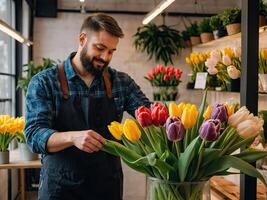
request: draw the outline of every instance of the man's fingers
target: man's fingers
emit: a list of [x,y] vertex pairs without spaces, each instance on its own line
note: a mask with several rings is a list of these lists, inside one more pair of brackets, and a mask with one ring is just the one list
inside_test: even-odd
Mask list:
[[104,139],[101,135],[94,131],[91,131],[90,135],[95,139],[103,144],[105,144],[106,141],[105,138]]

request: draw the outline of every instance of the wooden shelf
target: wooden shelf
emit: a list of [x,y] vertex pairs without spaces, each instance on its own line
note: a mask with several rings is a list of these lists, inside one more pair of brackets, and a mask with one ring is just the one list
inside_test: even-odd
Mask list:
[[[217,49],[222,49],[226,47],[240,47],[241,45],[241,33],[239,33],[237,34],[223,37],[216,40],[211,41],[207,43],[196,45],[192,47],[192,51],[202,52],[205,51]],[[259,33],[259,40],[260,40],[259,44],[259,48],[267,48],[267,32],[266,27],[261,27]]]

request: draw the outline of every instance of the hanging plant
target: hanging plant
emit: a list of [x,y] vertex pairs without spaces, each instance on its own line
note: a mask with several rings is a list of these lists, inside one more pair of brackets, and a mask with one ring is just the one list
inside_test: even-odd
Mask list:
[[178,55],[183,48],[184,48],[182,42],[182,37],[178,31],[169,27],[165,25],[162,25],[158,26],[154,24],[149,24],[144,26],[137,29],[137,33],[134,36],[135,40],[134,41],[134,45],[136,49],[142,52],[146,52],[149,56],[149,60],[153,58],[154,57],[157,63],[162,61],[165,65],[170,64],[168,63],[173,64],[172,57],[174,55]]

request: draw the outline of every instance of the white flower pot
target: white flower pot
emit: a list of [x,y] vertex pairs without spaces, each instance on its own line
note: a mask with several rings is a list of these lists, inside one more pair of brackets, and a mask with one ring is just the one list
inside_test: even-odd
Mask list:
[[0,150],[0,164],[5,164],[9,163],[9,151],[7,151],[1,152]]
[[260,86],[261,84],[262,92],[263,92],[267,93],[267,74],[259,74]]
[[30,161],[39,159],[38,158],[38,154],[34,153],[32,153],[27,145],[28,144],[22,143],[18,143],[18,145],[21,157],[21,160],[26,161]]

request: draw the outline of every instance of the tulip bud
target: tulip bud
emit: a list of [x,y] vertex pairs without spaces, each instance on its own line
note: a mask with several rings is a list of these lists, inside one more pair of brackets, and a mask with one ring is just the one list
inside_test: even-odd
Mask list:
[[218,72],[217,68],[215,67],[209,67],[207,70],[210,75],[216,75]]
[[118,122],[115,121],[113,122],[109,125],[108,124],[108,128],[113,137],[117,139],[117,140],[121,140],[121,137],[123,133],[123,125]]
[[240,70],[238,70],[235,66],[231,65],[227,67],[227,72],[230,78],[232,79],[236,79],[240,77]]
[[151,125],[152,123],[151,111],[146,107],[144,106],[142,106],[138,108],[135,112],[135,116],[138,121],[142,127],[146,127]]
[[213,109],[212,111],[211,118],[214,119],[218,119],[222,122],[221,123],[227,122],[228,118],[228,115],[227,110],[225,106],[226,105],[221,104],[217,104]]
[[223,64],[229,66],[227,65],[231,65],[231,59],[228,55],[224,55],[222,58],[222,60]]
[[228,122],[230,125],[231,126],[235,128],[237,127],[237,125],[243,121],[248,120],[246,119],[251,119],[253,116],[253,114],[250,114],[250,113],[244,105],[243,107],[242,107],[235,113],[229,117]]
[[202,139],[208,141],[214,141],[219,137],[220,133],[221,124],[220,120],[216,119],[211,119],[204,121],[199,130],[199,134]]
[[139,140],[141,136],[141,132],[138,127],[134,120],[130,119],[126,119],[124,124],[123,127],[123,132],[126,138],[130,141],[135,141]]
[[209,104],[206,110],[203,115],[204,119],[206,120],[210,118],[211,116],[212,109],[210,105]]
[[245,120],[238,124],[236,129],[238,134],[243,138],[246,139],[246,138],[255,137],[262,131],[263,131],[263,128],[264,120],[258,117],[255,116],[249,119]]
[[157,102],[151,105],[151,111],[152,121],[155,126],[164,125],[168,117],[168,109],[162,104],[158,102]]
[[185,130],[183,125],[180,119],[176,117],[169,117],[166,122],[166,129],[167,137],[169,141],[177,141],[181,140],[184,136],[185,134]]
[[178,117],[181,117],[182,111],[178,106],[176,103],[172,102],[170,102],[169,107],[169,114],[172,118],[172,116]]

